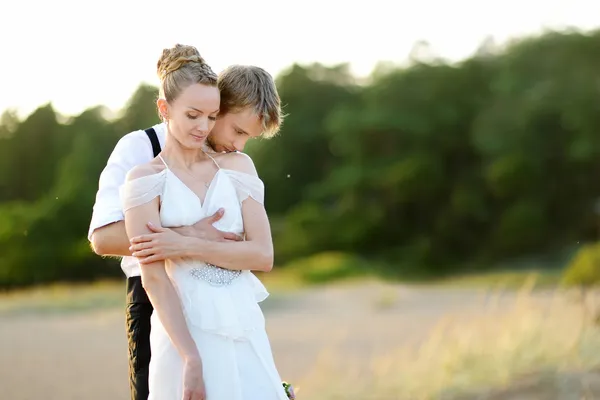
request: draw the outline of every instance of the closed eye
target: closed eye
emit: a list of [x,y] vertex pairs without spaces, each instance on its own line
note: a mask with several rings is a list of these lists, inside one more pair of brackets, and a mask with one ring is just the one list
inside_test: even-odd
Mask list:
[[[191,120],[194,120],[198,118],[198,116],[196,115],[189,115],[188,113],[187,117]],[[215,116],[209,116],[208,119],[212,121],[216,121],[217,119],[217,117]]]

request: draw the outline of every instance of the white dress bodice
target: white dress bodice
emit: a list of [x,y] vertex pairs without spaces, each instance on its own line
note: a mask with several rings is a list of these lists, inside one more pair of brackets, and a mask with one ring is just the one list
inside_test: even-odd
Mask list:
[[[192,258],[166,259],[165,268],[181,299],[184,313],[189,323],[208,331],[237,338],[244,338],[244,332],[264,325],[264,318],[257,303],[269,296],[267,290],[253,273],[247,270],[241,271],[223,269]],[[242,203],[250,197],[263,204],[264,199],[264,183],[256,176],[229,169],[219,167],[208,188],[203,202],[165,163],[165,168],[160,172],[129,181],[121,187],[121,195],[124,211],[150,201],[156,197],[160,197],[160,219],[162,227],[175,227],[191,225],[223,208],[225,215],[213,225],[219,230],[244,235],[244,226],[242,212]]]

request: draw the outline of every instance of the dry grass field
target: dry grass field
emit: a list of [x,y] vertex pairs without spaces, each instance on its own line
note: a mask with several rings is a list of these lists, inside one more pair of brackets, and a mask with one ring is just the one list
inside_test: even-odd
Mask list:
[[[275,357],[282,377],[297,386],[299,400],[373,400],[478,399],[563,400],[600,399],[600,330],[591,317],[592,312],[572,295],[552,290],[533,290],[527,285],[517,291],[463,286],[410,286],[369,281],[360,283],[325,285],[274,293],[263,304]],[[51,287],[0,296],[0,398],[10,400],[46,399],[51,400],[126,400],[128,396],[122,289],[120,284],[108,283],[82,287]]]

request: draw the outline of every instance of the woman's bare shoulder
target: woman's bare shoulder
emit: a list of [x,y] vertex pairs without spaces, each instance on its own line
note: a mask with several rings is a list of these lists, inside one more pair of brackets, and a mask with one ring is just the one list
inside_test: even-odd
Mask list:
[[255,167],[254,163],[251,157],[244,153],[240,152],[231,152],[227,153],[223,153],[218,155],[215,159],[221,168],[245,173],[250,175],[257,176],[257,171]]
[[126,181],[130,181],[136,179],[144,177],[158,174],[165,171],[166,167],[157,157],[148,163],[142,164],[134,167],[128,172],[126,177]]

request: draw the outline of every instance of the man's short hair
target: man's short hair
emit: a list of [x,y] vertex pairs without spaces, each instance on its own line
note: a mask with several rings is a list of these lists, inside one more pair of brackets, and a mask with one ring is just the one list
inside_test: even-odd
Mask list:
[[261,120],[263,127],[262,137],[271,138],[277,134],[283,122],[284,117],[281,110],[280,98],[274,81],[271,75],[263,69],[255,66],[234,65],[227,68],[219,74],[218,82],[221,98],[220,113],[223,114],[239,112],[248,107],[253,109]]

